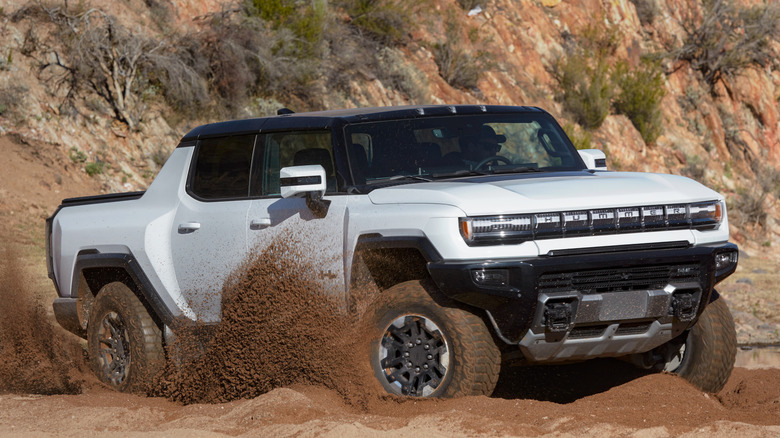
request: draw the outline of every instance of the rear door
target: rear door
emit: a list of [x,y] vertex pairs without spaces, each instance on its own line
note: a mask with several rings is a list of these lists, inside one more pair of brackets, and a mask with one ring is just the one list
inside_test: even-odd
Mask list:
[[181,201],[176,211],[171,234],[172,261],[180,290],[179,299],[185,301],[179,305],[194,312],[189,317],[204,322],[218,322],[220,315],[220,291],[228,275],[237,268],[247,255],[247,212],[250,205],[249,186],[256,135],[239,135],[201,140],[196,147],[185,192],[180,195]]

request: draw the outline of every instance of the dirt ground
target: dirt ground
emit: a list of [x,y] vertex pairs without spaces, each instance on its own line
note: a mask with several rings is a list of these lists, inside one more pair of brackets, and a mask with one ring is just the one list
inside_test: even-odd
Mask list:
[[[263,356],[273,338],[258,340],[261,347],[234,364],[262,383],[262,391],[232,392],[223,388],[214,389],[233,396],[232,401],[208,403],[162,391],[167,397],[149,397],[116,393],[105,388],[88,373],[83,351],[84,343],[55,325],[50,311],[55,292],[47,276],[43,258],[43,219],[55,209],[62,197],[99,193],[102,184],[72,169],[63,171],[52,145],[26,144],[0,136],[0,152],[6,159],[0,172],[0,217],[4,222],[0,251],[0,292],[4,299],[0,311],[0,435],[28,436],[91,436],[106,432],[150,436],[397,436],[404,433],[430,437],[473,436],[622,436],[643,437],[780,436],[780,364],[776,357],[759,367],[750,361],[764,350],[743,352],[729,382],[719,394],[704,394],[673,374],[645,374],[618,360],[594,360],[582,364],[540,367],[518,367],[505,369],[494,395],[447,400],[404,400],[376,393],[359,379],[350,379],[350,354],[326,344],[328,340],[292,345]],[[740,300],[746,282],[734,287],[729,294],[739,308],[763,321],[777,322],[778,292],[766,292],[772,281],[764,277],[776,273],[776,262],[763,263],[755,256],[742,277],[753,280],[749,286],[763,289],[760,301]],[[209,362],[194,375],[206,382],[225,382],[226,373]],[[305,374],[298,373],[281,366],[297,355],[308,360]],[[307,356],[313,343],[329,353],[324,363],[319,355]],[[248,331],[258,338],[260,325]],[[299,308],[295,310],[311,317],[309,309]],[[188,380],[190,390],[199,381]]]
[[[416,435],[432,437],[471,436],[521,436],[590,437],[613,436],[651,437],[681,436],[692,437],[744,436],[767,437],[780,436],[780,369],[753,369],[737,368],[725,389],[717,395],[704,394],[674,375],[649,375],[622,383],[599,392],[579,391],[573,402],[561,403],[518,397],[471,397],[447,400],[417,400],[371,399],[364,407],[346,404],[336,391],[314,386],[293,385],[275,390],[254,398],[226,403],[181,405],[166,399],[122,394],[95,387],[77,395],[0,394],[0,434],[29,435],[90,436],[106,432],[150,436],[330,436],[347,437]],[[577,379],[563,378],[565,384],[577,384],[592,378],[607,379],[611,373],[588,366],[568,369]],[[552,380],[548,389],[566,391],[572,389]]]

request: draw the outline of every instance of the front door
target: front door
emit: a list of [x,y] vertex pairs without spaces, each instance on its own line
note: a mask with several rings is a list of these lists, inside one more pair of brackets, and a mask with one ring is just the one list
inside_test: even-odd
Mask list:
[[[286,241],[280,247],[289,249],[284,253],[270,256],[291,258],[302,265],[320,285],[320,292],[343,299],[345,290],[344,271],[344,219],[346,208],[347,196],[338,194],[334,168],[332,138],[329,131],[295,131],[264,134],[259,138],[255,154],[253,181],[253,197],[247,217],[248,228],[247,243],[250,250],[259,254],[272,243]],[[318,164],[325,168],[327,188],[324,199],[331,202],[324,218],[314,215],[303,198],[281,198],[279,172],[282,167]]]

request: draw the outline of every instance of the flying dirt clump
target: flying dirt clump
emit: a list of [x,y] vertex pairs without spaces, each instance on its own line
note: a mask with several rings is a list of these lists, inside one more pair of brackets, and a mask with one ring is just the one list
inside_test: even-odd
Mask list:
[[66,337],[65,333],[57,330],[48,319],[45,309],[30,287],[32,282],[24,270],[15,251],[7,247],[0,251],[0,291],[3,301],[0,311],[0,392],[48,394],[75,394],[81,392],[86,366],[83,349],[77,342]]
[[[256,397],[273,389],[298,383],[318,385],[333,389],[348,398],[354,387],[365,387],[359,381],[364,374],[357,358],[358,338],[353,322],[344,309],[329,296],[315,277],[318,272],[289,236],[275,241],[261,252],[250,257],[226,282],[222,290],[222,318],[205,344],[204,351],[191,360],[175,360],[159,386],[160,394],[184,403],[209,402],[213,403]],[[179,344],[184,350],[203,341],[180,336]]]

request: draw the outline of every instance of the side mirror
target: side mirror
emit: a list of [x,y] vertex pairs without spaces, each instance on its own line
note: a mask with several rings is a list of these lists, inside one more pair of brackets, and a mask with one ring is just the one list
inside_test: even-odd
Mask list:
[[584,149],[580,150],[577,150],[589,170],[607,170],[606,161],[606,157],[603,151],[596,149]]
[[320,165],[316,164],[314,165],[306,165],[286,167],[280,169],[280,180],[281,196],[284,198],[305,197],[307,205],[317,218],[321,218],[326,216],[331,201],[321,199],[326,191],[326,176],[325,169]]
[[326,190],[326,177],[324,168],[320,165],[303,165],[299,166],[285,167],[280,170],[280,179],[281,195],[283,198],[304,197],[308,194],[313,192],[319,197],[323,196]]

